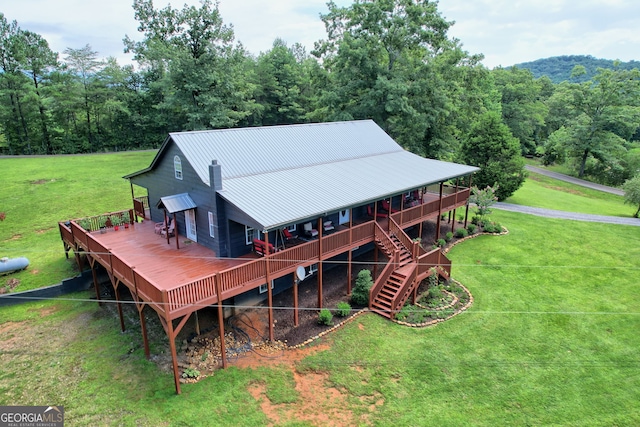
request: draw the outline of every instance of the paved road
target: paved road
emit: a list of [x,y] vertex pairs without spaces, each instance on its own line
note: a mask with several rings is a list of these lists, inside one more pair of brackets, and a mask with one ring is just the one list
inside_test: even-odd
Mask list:
[[[615,224],[636,226],[640,226],[640,218],[632,218],[607,216],[577,213],[548,209],[498,202],[493,206],[497,209],[530,214],[545,217],[573,220]],[[597,184],[531,166],[526,166],[527,170],[557,179],[569,182],[589,188],[620,195],[625,193],[618,189]]]
[[620,189],[594,183],[573,177],[558,173],[549,171],[548,170],[532,166],[526,165],[525,168],[529,171],[571,183],[585,187],[622,196],[624,196],[624,191],[620,190]]

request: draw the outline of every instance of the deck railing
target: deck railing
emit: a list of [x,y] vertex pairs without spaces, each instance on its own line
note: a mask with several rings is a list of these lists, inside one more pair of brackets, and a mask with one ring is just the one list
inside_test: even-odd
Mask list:
[[417,275],[416,272],[417,269],[415,263],[412,263],[407,266],[410,268],[410,272],[408,276],[405,280],[403,285],[391,302],[391,317],[394,318],[397,311],[403,307],[408,298],[419,283],[416,280]]
[[389,261],[375,281],[374,285],[370,288],[369,295],[369,307],[371,310],[374,297],[378,294],[389,278],[393,272],[398,266],[399,262],[399,257],[400,251],[396,250],[390,257]]
[[[225,299],[234,296],[265,283],[267,272],[267,258],[255,259],[216,273],[209,274],[188,283],[179,285],[165,292],[161,291],[149,280],[95,239],[90,233],[108,225],[107,218],[134,222],[134,210],[130,209],[91,217],[59,224],[61,238],[72,248],[80,247],[88,252],[127,286],[138,292],[143,300],[161,312],[168,310],[173,317],[181,313],[186,314],[194,304],[212,304],[219,298]],[[322,237],[322,242],[315,240],[269,255],[269,273],[273,279],[293,272],[299,266],[308,266],[322,259],[327,259],[352,248],[378,239],[391,258],[371,290],[373,296],[386,281],[399,262],[399,249],[377,222],[372,220]],[[405,246],[415,254],[415,245],[401,228],[407,224],[425,218],[440,209],[440,201],[435,200],[393,214],[390,219],[390,228]],[[437,249],[430,252],[418,250],[418,266],[415,272],[417,277],[428,276],[430,266],[439,266],[449,275],[451,270],[451,262]],[[442,204],[443,210],[466,202],[470,189],[463,189],[443,197]],[[139,200],[140,205],[135,210],[136,214],[139,207],[145,208],[144,201]],[[216,279],[220,286],[220,296],[216,290]],[[167,306],[162,306],[161,301],[167,301]]]
[[149,200],[148,196],[139,196],[141,197],[136,197],[133,199],[134,209],[136,216],[141,217],[147,219],[146,216],[146,212],[149,208]]

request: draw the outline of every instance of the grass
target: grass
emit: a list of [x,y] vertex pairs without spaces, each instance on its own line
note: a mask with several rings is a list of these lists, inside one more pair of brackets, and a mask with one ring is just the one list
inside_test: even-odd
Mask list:
[[[556,220],[496,210],[492,217],[510,230],[506,236],[480,236],[452,248],[453,276],[468,287],[476,300],[468,311],[444,323],[425,329],[404,328],[373,314],[365,314],[328,336],[332,349],[311,355],[297,364],[298,373],[326,372],[330,388],[315,390],[315,394],[341,393],[334,406],[325,402],[319,409],[338,425],[439,425],[443,426],[544,425],[581,426],[640,425],[640,355],[640,301],[637,297],[637,274],[640,269],[640,237],[635,227]],[[0,405],[64,405],[68,425],[125,425],[148,426],[189,425],[270,425],[270,421],[247,390],[252,383],[264,384],[267,398],[283,413],[301,403],[293,372],[284,366],[222,370],[196,384],[183,384],[181,396],[174,395],[172,375],[144,358],[136,314],[125,316],[128,331],[120,334],[116,314],[85,300],[89,292],[72,295],[75,300],[41,301],[0,309]],[[153,355],[157,358],[165,357],[166,340],[154,314],[148,311]],[[131,159],[143,165],[116,166],[118,177],[147,164],[149,160]],[[333,419],[336,409],[347,408],[353,417],[345,421]],[[7,221],[20,211],[27,217],[28,208],[15,207],[0,226],[4,234]],[[56,239],[55,262],[65,263],[59,238]],[[315,425],[310,421],[288,420],[275,425]],[[52,216],[54,223],[67,217],[96,213],[90,210],[73,215]],[[105,193],[101,186],[84,195]],[[562,193],[567,192],[547,187],[545,191]],[[126,185],[125,208],[130,201]],[[35,176],[43,176],[34,165]],[[33,180],[23,172],[23,180]],[[96,207],[99,212],[112,208]]]
[[29,259],[30,265],[27,270],[11,275],[22,282],[14,291],[22,291],[50,285],[77,274],[74,270],[74,263],[65,260],[57,222],[132,207],[130,186],[122,176],[148,166],[156,152],[145,151],[113,154],[67,156],[0,158],[0,168],[3,172],[3,194],[0,212],[6,212],[6,219],[0,223],[0,256],[13,258],[23,256]]
[[529,176],[521,188],[504,201],[508,203],[573,212],[610,216],[631,217],[634,212],[633,206],[624,205],[624,197],[586,188],[551,178],[535,173],[529,172]]

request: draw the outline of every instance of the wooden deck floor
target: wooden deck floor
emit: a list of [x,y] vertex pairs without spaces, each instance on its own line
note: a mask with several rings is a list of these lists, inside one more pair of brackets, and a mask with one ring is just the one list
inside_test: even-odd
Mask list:
[[184,236],[178,235],[180,249],[176,248],[175,237],[170,238],[170,243],[164,238],[154,232],[154,223],[150,221],[138,223],[125,230],[122,226],[118,231],[110,229],[105,233],[96,232],[90,233],[99,243],[110,249],[113,254],[124,260],[138,272],[143,275],[161,290],[170,289],[226,269],[249,261],[254,258],[238,259],[218,258],[214,251],[189,240]]

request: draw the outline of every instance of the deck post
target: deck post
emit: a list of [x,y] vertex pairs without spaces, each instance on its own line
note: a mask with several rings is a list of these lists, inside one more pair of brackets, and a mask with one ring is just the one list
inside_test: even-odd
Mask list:
[[150,351],[146,326],[146,322],[145,317],[143,312],[145,305],[143,302],[142,304],[136,304],[139,314],[141,326],[141,330],[143,339],[143,343],[145,355],[146,359],[150,359]]
[[[453,218],[451,230],[452,234],[455,231],[454,226],[455,226],[456,218],[456,208],[454,208],[453,211]],[[455,202],[457,206],[458,191],[459,189],[459,178],[460,177],[456,178],[456,184],[455,188],[456,198]]]
[[373,275],[373,280],[375,283],[376,278],[377,278],[378,258],[378,253],[379,251],[377,243],[375,246],[374,244],[374,256]]
[[293,294],[294,314],[294,327],[297,327],[299,324],[298,300],[298,280],[295,275],[292,275],[293,279]]
[[133,208],[134,216],[132,216],[131,215],[130,220],[134,218],[135,218],[135,222],[137,222],[137,215],[135,215],[136,208],[135,201],[135,197],[133,184],[129,178],[129,180],[131,193],[132,199]]
[[349,249],[348,253],[347,276],[347,296],[351,296],[352,269],[352,248],[353,238],[352,234],[353,224],[353,216],[352,207],[349,210]]
[[177,353],[175,343],[175,338],[177,334],[174,331],[172,320],[169,314],[169,305],[166,290],[162,290],[162,305],[165,311],[164,318],[158,313],[159,317],[167,335],[169,342],[172,361],[172,365],[174,376],[174,381],[176,392],[177,394],[181,394],[181,390],[179,378],[179,370],[177,360]]
[[269,235],[268,231],[265,231],[265,246],[264,253],[265,262],[266,276],[268,299],[268,311],[269,333],[269,339],[272,343],[274,339],[273,304],[273,295],[271,287],[269,258],[270,260],[269,243]]
[[222,294],[217,273],[214,277],[214,281],[217,295],[218,303],[217,302],[218,310],[218,318],[220,339],[221,353],[222,363],[223,369],[227,367],[226,351],[225,338],[224,321],[224,317],[222,303]]
[[91,255],[87,254],[87,256],[90,266],[92,273],[93,282],[97,300],[99,305],[101,306],[102,304],[100,296],[99,285],[97,277],[96,269],[94,268],[95,264],[95,260]]
[[[174,212],[173,216],[174,232],[176,244],[176,248],[179,249],[180,249],[179,244],[179,235],[176,217],[176,213]],[[169,241],[169,233],[167,228],[167,233],[168,243]]]
[[[464,227],[466,228],[468,224],[467,223],[468,219],[469,205],[469,200],[467,197],[467,200],[465,212]],[[471,189],[472,179],[472,175],[470,175],[469,178],[469,184],[468,188]]]
[[119,292],[119,280],[112,276],[111,278],[114,289],[117,307],[120,320],[121,330],[123,332],[125,332],[125,326],[124,322],[122,306],[120,301]]
[[318,265],[318,308],[321,309],[323,308],[323,265],[322,261],[323,247],[323,232],[324,228],[322,218],[321,216],[318,220],[319,242],[319,251],[318,256],[319,260]]
[[440,236],[440,230],[442,211],[442,202],[443,188],[444,182],[440,182],[439,198],[439,202],[438,213],[436,229],[436,239],[435,237],[436,242],[439,240]]

